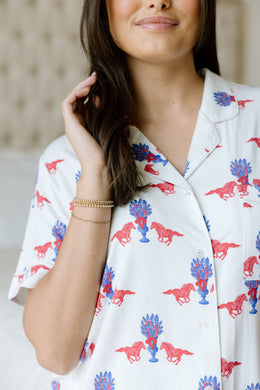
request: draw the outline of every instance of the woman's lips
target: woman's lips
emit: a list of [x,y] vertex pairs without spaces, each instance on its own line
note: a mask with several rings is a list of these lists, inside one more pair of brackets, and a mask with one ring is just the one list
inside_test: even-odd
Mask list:
[[143,28],[154,30],[164,30],[172,28],[177,25],[178,25],[178,22],[175,20],[171,18],[166,17],[162,17],[154,16],[155,17],[151,17],[143,18],[135,24]]

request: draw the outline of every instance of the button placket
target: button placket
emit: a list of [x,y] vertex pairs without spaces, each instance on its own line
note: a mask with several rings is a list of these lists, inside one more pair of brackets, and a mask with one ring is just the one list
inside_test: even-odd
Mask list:
[[[195,202],[198,213],[198,222],[200,218],[203,223],[201,226],[202,232],[204,232],[207,238],[204,240],[203,245],[204,249],[200,247],[194,250],[194,256],[200,259],[208,257],[212,264],[213,278],[212,282],[215,287],[212,293],[212,299],[210,305],[212,305],[211,317],[209,319],[203,318],[200,320],[199,325],[203,330],[203,331],[212,335],[212,340],[214,340],[215,347],[214,357],[218,372],[217,377],[221,378],[221,356],[220,335],[220,331],[218,307],[218,301],[216,285],[216,271],[210,234],[208,230],[203,217],[203,213],[201,209],[197,198],[195,193],[191,191],[191,201]],[[220,382],[220,390],[222,390],[222,382]],[[201,245],[199,242],[197,246]],[[207,386],[206,388],[212,388]],[[218,359],[216,360],[217,355]]]

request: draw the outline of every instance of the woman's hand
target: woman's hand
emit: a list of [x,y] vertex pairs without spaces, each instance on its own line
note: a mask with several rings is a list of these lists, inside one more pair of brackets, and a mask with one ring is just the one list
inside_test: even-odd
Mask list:
[[97,79],[95,71],[91,76],[79,83],[67,96],[61,103],[63,116],[65,124],[65,132],[81,164],[82,172],[89,171],[96,171],[100,169],[104,170],[105,164],[103,152],[100,146],[87,130],[84,126],[84,119],[80,110],[77,110],[77,102],[79,105],[79,99],[86,98],[90,92],[91,88],[95,83]]

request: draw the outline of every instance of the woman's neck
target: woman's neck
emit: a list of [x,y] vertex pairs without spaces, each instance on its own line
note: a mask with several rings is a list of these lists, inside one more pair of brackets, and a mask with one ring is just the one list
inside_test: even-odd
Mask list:
[[178,116],[193,107],[196,100],[198,108],[202,97],[204,81],[197,73],[194,64],[193,57],[188,60],[178,63],[156,64],[146,63],[131,58],[128,63],[132,80],[137,110],[137,125],[150,122],[156,123],[157,121],[168,120],[172,120],[176,115]]

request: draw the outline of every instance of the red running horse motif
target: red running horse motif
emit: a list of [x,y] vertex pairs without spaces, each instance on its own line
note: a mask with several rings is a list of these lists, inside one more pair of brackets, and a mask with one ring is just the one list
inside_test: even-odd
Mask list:
[[124,246],[129,242],[131,241],[131,230],[136,228],[134,224],[135,223],[129,222],[130,223],[126,223],[123,227],[122,230],[117,231],[111,239],[112,242],[116,237],[118,239],[119,243],[123,245]]
[[133,343],[133,345],[129,347],[130,346],[120,348],[114,351],[119,352],[125,352],[128,360],[129,360],[131,364],[135,361],[137,361],[141,359],[140,354],[141,349],[145,349],[146,351],[146,348],[143,342],[142,341],[138,342]]
[[179,289],[176,288],[172,290],[168,290],[162,293],[168,295],[173,294],[175,297],[177,302],[181,305],[182,305],[185,303],[191,302],[190,301],[190,292],[193,291],[197,291],[192,283],[188,283],[186,284],[185,284]]
[[168,246],[171,244],[173,236],[177,236],[180,237],[184,235],[176,231],[174,231],[170,229],[166,229],[161,223],[153,222],[152,222],[150,230],[155,229],[158,235],[158,240],[163,243],[166,243],[167,247]]
[[175,365],[179,364],[183,355],[193,355],[193,353],[189,352],[189,351],[178,348],[174,348],[172,344],[171,343],[163,342],[162,343],[160,347],[160,350],[165,349],[167,356],[167,360],[170,362],[175,363]]

